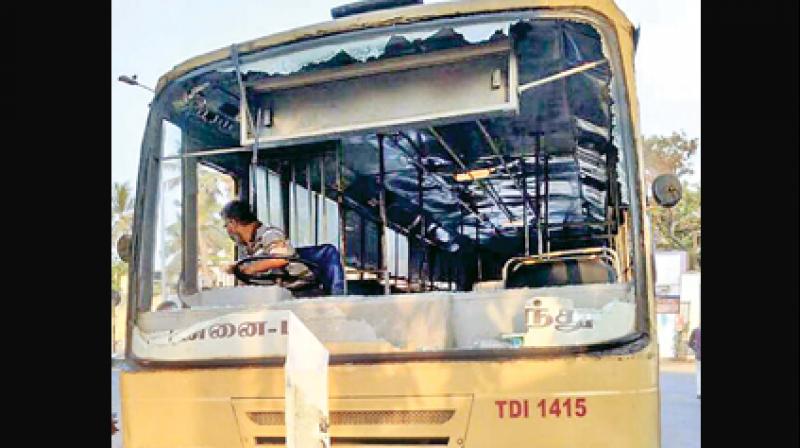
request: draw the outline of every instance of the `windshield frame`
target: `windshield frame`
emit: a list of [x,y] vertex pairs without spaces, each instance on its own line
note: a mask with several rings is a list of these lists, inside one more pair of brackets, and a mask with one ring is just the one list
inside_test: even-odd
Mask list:
[[[604,53],[608,57],[612,73],[611,90],[616,103],[617,121],[621,150],[624,155],[632,222],[631,230],[636,310],[634,333],[615,341],[585,346],[559,348],[555,350],[530,347],[486,350],[459,350],[418,354],[374,354],[351,357],[344,355],[332,357],[332,361],[341,358],[347,362],[371,362],[383,359],[411,360],[418,359],[510,358],[596,351],[607,351],[617,347],[633,344],[637,351],[647,346],[640,341],[650,339],[652,320],[649,298],[652,294],[652,276],[647,258],[648,251],[643,200],[643,178],[640,164],[638,123],[633,122],[635,99],[631,102],[634,79],[628,79],[615,24],[607,17],[598,12],[574,8],[532,9],[523,11],[477,14],[455,18],[442,17],[424,20],[401,27],[430,27],[432,22],[450,25],[488,21],[531,19],[555,19],[576,20],[593,26],[600,34]],[[164,92],[184,79],[232,63],[228,60],[211,64],[192,71],[170,82],[160,90],[152,104],[143,140],[137,189],[132,248],[134,253],[130,267],[128,342],[139,312],[149,310],[155,245],[155,223],[158,195],[146,193],[157,190],[159,183],[158,159],[161,149],[162,120],[166,118]],[[375,27],[362,30],[347,32],[335,36],[315,38],[307,41],[276,47],[284,51],[296,45],[318,44],[325,39],[357,39],[369,34],[385,32],[385,27]],[[129,342],[125,347],[128,359],[137,360]],[[257,53],[261,55],[274,49],[268,49]],[[632,58],[632,53],[625,58]]]

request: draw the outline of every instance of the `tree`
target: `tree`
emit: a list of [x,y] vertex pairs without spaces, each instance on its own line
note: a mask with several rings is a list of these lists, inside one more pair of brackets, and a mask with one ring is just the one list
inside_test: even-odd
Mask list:
[[121,288],[121,281],[122,277],[127,270],[127,265],[120,259],[116,253],[116,242],[123,234],[130,233],[132,224],[133,214],[133,193],[131,188],[127,182],[123,183],[113,182],[112,187],[111,212],[111,237],[112,289],[119,291]]
[[680,250],[686,250],[689,255],[691,267],[695,268],[699,267],[699,254],[700,248],[698,244],[701,227],[701,197],[700,188],[692,189],[685,183],[683,183],[684,193],[680,202],[674,207],[670,209],[657,208],[651,211],[651,216],[653,228],[656,238],[656,246],[660,248]]
[[217,277],[211,268],[223,266],[233,260],[234,255],[231,241],[223,227],[224,221],[219,213],[226,202],[233,197],[233,184],[224,182],[225,177],[206,169],[200,169],[198,179],[198,252],[199,256],[198,265],[199,274],[206,285],[213,283]]
[[674,132],[669,136],[650,136],[644,138],[644,164],[646,185],[650,186],[657,175],[668,173],[674,174],[680,177],[690,176],[693,172],[690,162],[691,157],[695,154],[699,146],[697,138],[689,139],[682,130],[680,133]]
[[690,269],[698,269],[700,265],[700,249],[699,245],[701,226],[701,194],[699,186],[690,186],[685,178],[692,174],[691,158],[696,152],[699,146],[697,138],[689,139],[683,132],[679,133],[674,132],[669,136],[652,136],[644,138],[645,184],[649,186],[659,174],[674,174],[682,178],[683,196],[681,200],[675,207],[668,209],[655,206],[650,208],[650,214],[656,247],[662,249],[685,250],[689,254]]
[[112,200],[111,202],[112,248],[120,236],[131,231],[131,226],[133,215],[133,196],[132,191],[128,183],[120,183],[114,182],[112,185]]
[[[207,286],[214,284],[217,278],[213,268],[223,266],[233,260],[233,246],[223,227],[224,223],[219,213],[223,206],[233,196],[233,183],[225,181],[225,177],[209,169],[198,167],[198,178],[197,216],[198,234],[198,274],[202,284]],[[182,267],[182,216],[179,212],[177,220],[165,228],[165,244],[164,248],[167,260],[165,271],[168,289],[176,292]],[[172,208],[180,210],[181,206],[180,201],[175,201]],[[173,188],[177,185],[167,185],[166,189]]]

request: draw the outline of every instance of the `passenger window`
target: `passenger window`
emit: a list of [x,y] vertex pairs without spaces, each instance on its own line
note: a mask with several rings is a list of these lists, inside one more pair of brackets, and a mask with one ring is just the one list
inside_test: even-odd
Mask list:
[[264,197],[268,198],[267,209],[267,220],[265,222],[272,226],[285,231],[284,226],[283,201],[281,180],[278,174],[268,169],[267,174],[268,183],[266,183],[267,191]]
[[362,252],[363,248],[362,227],[362,217],[352,210],[345,210],[346,226],[346,265],[361,269],[363,268],[362,261],[363,257]]

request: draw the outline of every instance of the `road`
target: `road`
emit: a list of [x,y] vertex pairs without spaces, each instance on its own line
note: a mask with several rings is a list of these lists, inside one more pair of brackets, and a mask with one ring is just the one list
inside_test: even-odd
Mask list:
[[[700,400],[696,398],[694,369],[693,364],[683,363],[662,363],[660,378],[661,392],[662,448],[700,448]],[[119,415],[118,372],[112,368],[112,411]],[[121,440],[118,434],[112,437],[112,448],[122,447]]]
[[[117,415],[118,421],[117,427],[121,429],[121,423],[119,419],[120,413],[119,383],[119,370],[112,367],[111,376],[112,380],[111,385],[112,404],[111,411]],[[112,448],[121,448],[122,446],[121,433],[119,432],[112,436]]]
[[701,421],[700,416],[701,400],[696,398],[695,374],[693,363],[662,363],[660,375],[661,399],[661,416],[662,448],[700,448],[700,431]]

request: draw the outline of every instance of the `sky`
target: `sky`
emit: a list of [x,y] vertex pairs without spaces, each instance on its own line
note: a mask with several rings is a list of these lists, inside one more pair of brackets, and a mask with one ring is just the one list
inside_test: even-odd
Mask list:
[[[142,88],[117,82],[119,75],[137,75],[140,83],[154,88],[160,76],[187,59],[206,52],[292,28],[330,20],[330,9],[352,0],[174,0],[112,0],[112,63],[110,76],[112,105],[112,182],[128,182],[132,187],[136,180],[140,147],[152,93]],[[618,4],[634,25],[640,26],[641,30],[635,65],[643,135],[670,134],[674,131],[683,131],[691,138],[700,138],[700,2],[696,0],[616,0]],[[689,181],[699,183],[699,150],[695,162],[695,174]],[[437,3],[444,0],[426,0],[425,3]]]

